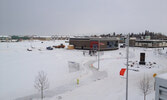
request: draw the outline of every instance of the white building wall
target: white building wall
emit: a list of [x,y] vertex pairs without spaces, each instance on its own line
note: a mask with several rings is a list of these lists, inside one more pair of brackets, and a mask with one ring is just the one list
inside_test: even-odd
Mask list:
[[163,43],[159,43],[160,48],[162,45],[163,47]]
[[141,44],[140,42],[138,46],[142,46],[142,42]]
[[162,42],[162,46],[165,46],[167,44],[164,42]]
[[156,77],[155,80],[156,85],[155,86],[155,100],[167,100],[167,79],[159,78],[161,77]]
[[148,43],[148,47],[152,47],[152,43]]
[[167,46],[167,42],[165,42],[165,46]]
[[136,41],[135,46],[138,46],[138,43]]

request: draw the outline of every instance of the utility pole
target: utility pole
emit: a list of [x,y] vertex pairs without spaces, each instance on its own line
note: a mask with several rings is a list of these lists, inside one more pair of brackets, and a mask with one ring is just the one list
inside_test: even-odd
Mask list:
[[99,37],[98,44],[98,69],[99,71],[100,63],[100,54],[99,56],[100,48],[100,39]]
[[129,32],[126,39],[126,43],[127,57],[127,64],[126,64],[127,66],[126,71],[127,69],[126,74],[126,100],[128,100],[128,69],[129,55]]

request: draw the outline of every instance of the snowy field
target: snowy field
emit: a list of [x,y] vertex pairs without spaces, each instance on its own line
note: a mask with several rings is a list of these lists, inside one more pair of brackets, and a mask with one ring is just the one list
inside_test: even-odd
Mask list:
[[[28,41],[8,43],[0,43],[0,96],[0,100],[40,100],[39,98],[40,96],[38,91],[34,87],[34,82],[35,78],[41,70],[47,73],[48,80],[50,85],[49,89],[45,93],[45,100],[125,100],[125,88],[126,84],[125,75],[120,77],[119,73],[122,68],[126,68],[126,48],[120,48],[119,50],[109,51],[104,51],[104,54],[100,56],[100,68],[97,72],[97,67],[98,65],[97,60],[97,56],[89,56],[87,52],[85,56],[83,54],[83,50],[66,50],[68,44],[63,41],[57,40],[59,41],[44,41],[42,44],[41,41]],[[167,72],[167,48],[164,49],[160,48],[144,48],[130,47],[129,53],[129,100],[143,100],[143,95],[139,88],[139,82],[143,77],[144,75],[150,77],[153,85],[154,80],[153,75],[154,73],[161,74]],[[69,72],[68,61],[79,63],[80,67],[80,70],[76,72]],[[142,66],[138,64],[141,51],[142,52],[146,53],[146,65]],[[55,48],[52,50],[46,50],[47,46],[59,45],[61,43],[66,44],[66,48],[62,49]],[[154,97],[155,92],[152,88],[152,91],[147,97],[148,100],[154,100],[155,96]],[[32,51],[27,51],[27,48],[30,48],[33,47]],[[79,79],[79,85],[77,85],[77,79]]]

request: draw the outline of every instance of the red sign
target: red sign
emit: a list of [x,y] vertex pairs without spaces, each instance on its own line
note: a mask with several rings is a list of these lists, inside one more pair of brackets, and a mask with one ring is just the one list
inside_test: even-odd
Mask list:
[[124,74],[126,70],[126,68],[122,68],[120,72],[120,75],[123,76],[124,76]]
[[93,45],[97,45],[98,48],[98,42],[96,41],[91,41],[90,46],[90,48],[93,48]]
[[105,45],[106,44],[96,41],[91,41],[90,44],[90,48],[93,49],[94,48],[95,49],[99,49],[100,44],[101,45]]

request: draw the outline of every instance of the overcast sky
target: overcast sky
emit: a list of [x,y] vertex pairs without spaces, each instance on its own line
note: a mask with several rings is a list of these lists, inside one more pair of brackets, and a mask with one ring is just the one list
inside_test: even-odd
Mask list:
[[3,35],[33,35],[31,34],[40,35],[54,35],[59,34],[57,35],[64,34],[68,35],[71,34],[90,34],[109,33],[113,32],[120,33],[126,33],[133,32],[135,33],[140,32],[144,32],[145,30],[149,30],[155,32],[161,32],[167,35],[167,0],[0,0],[0,34]]

